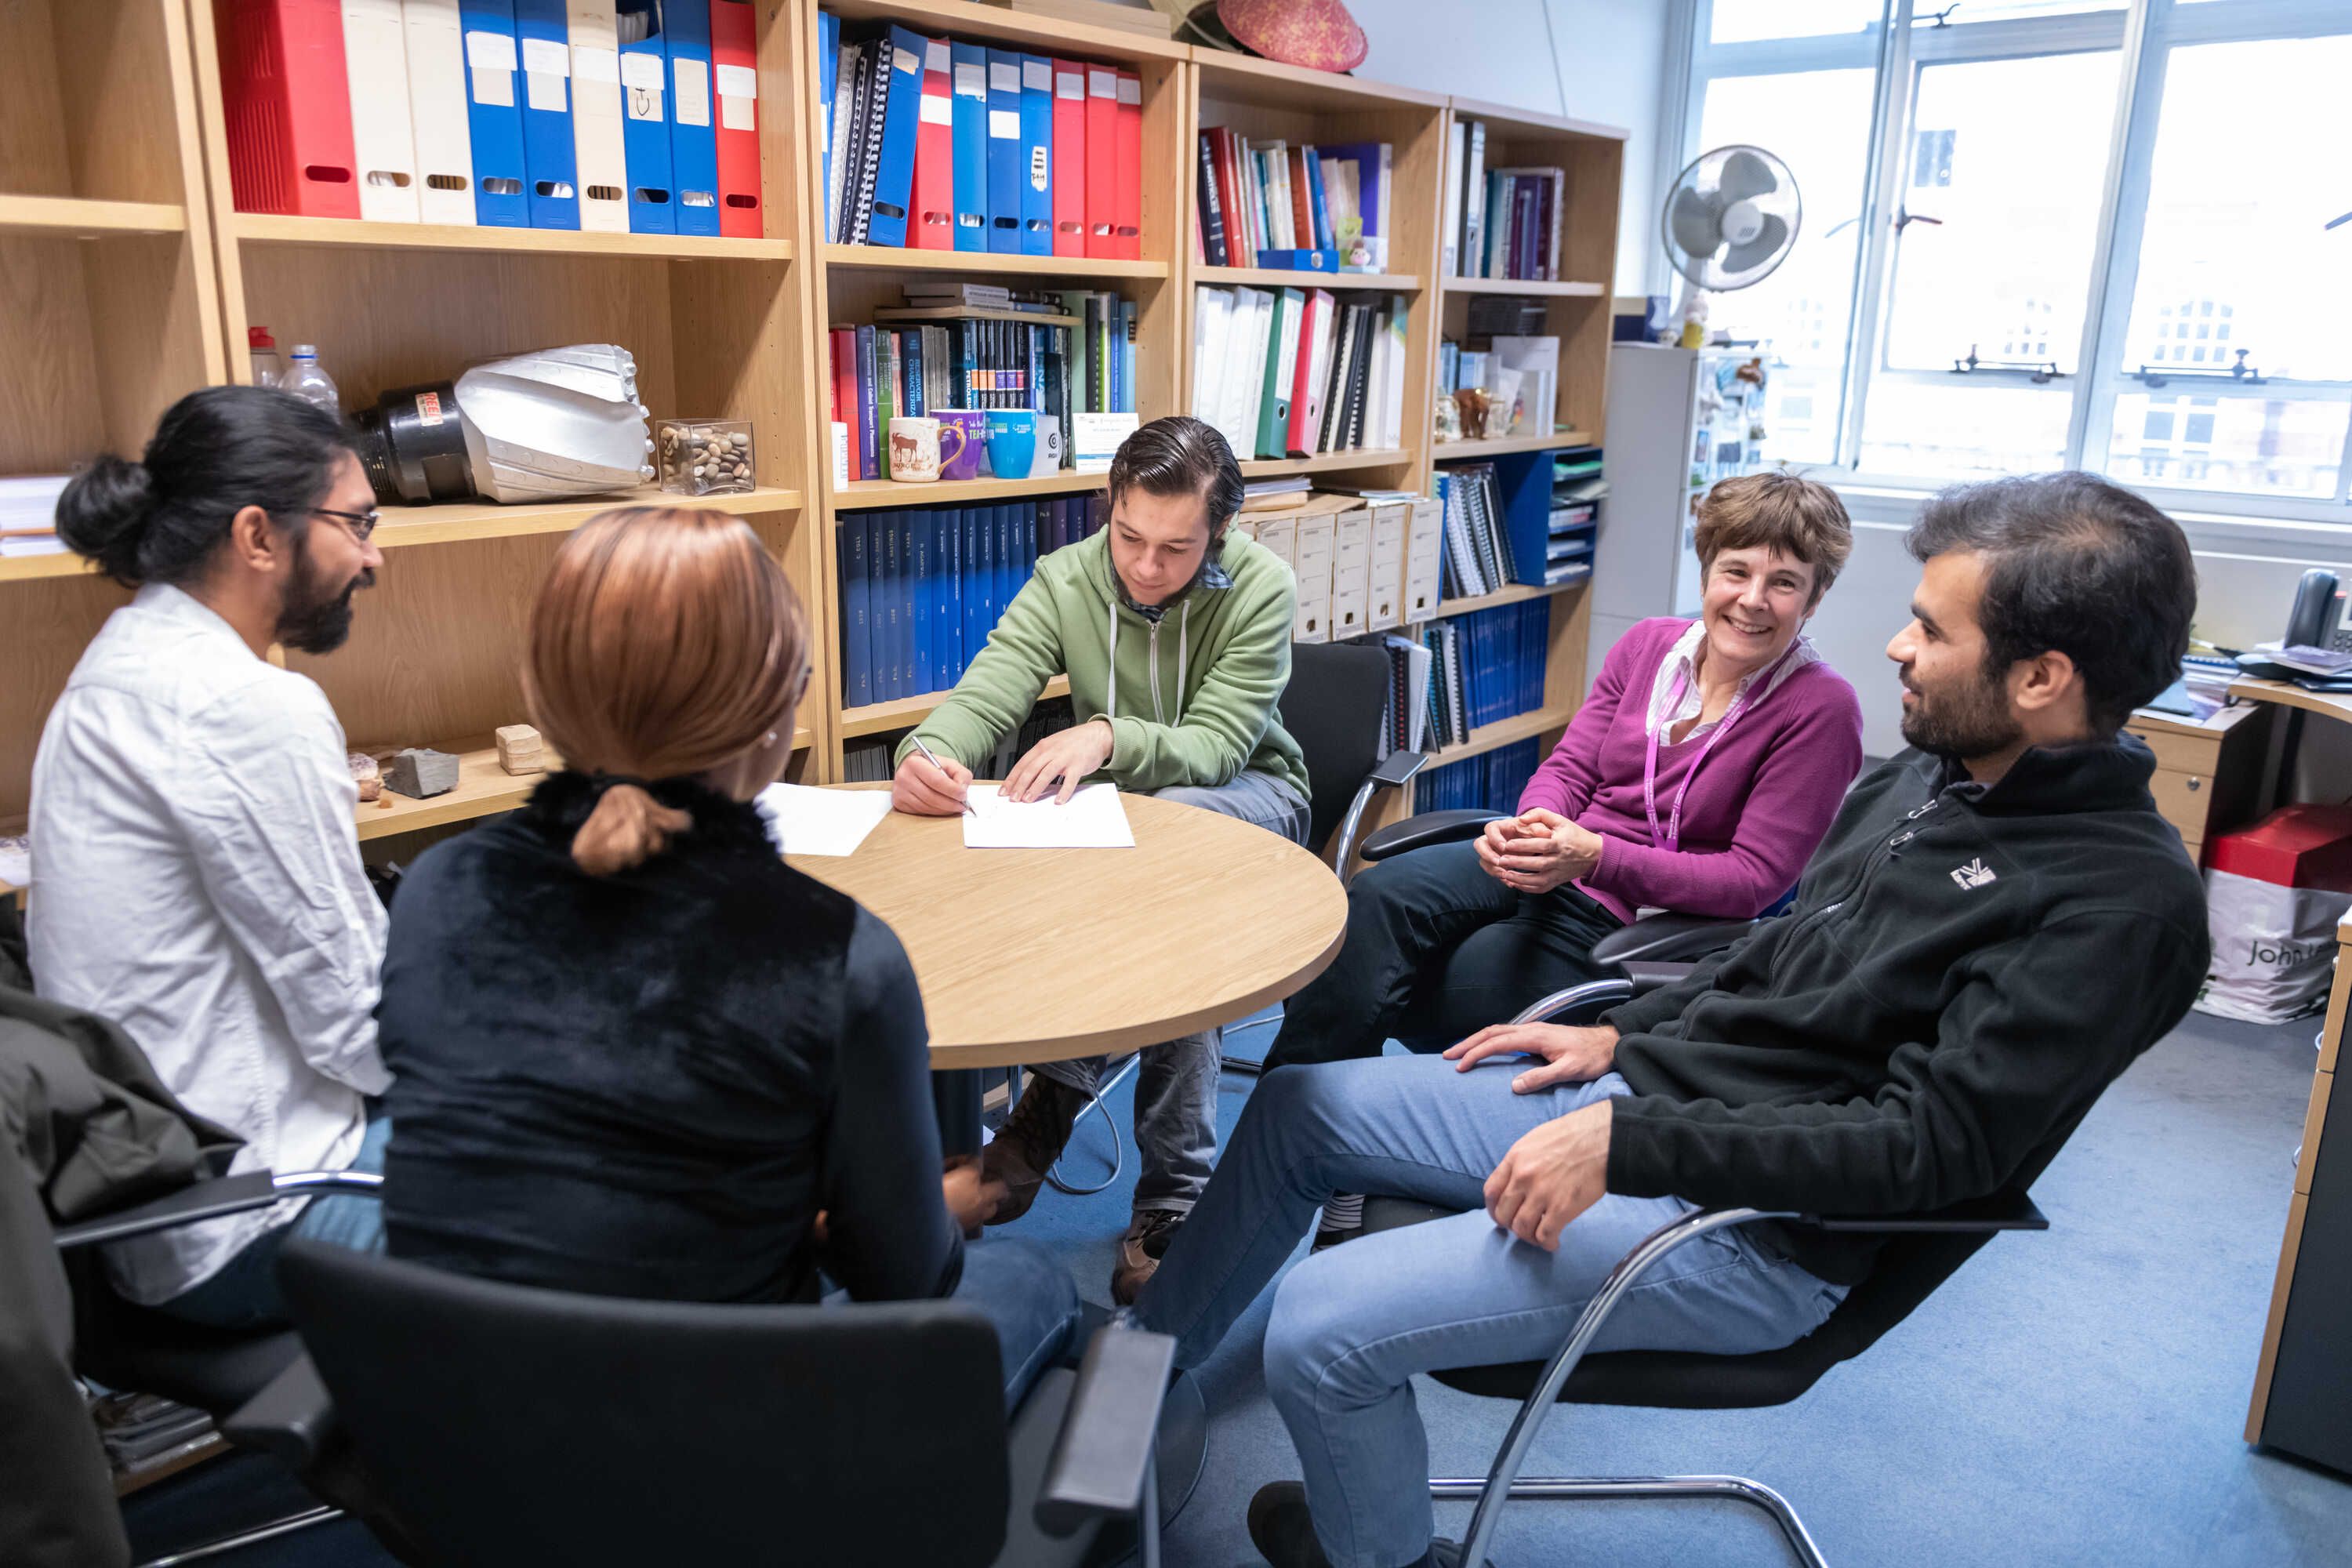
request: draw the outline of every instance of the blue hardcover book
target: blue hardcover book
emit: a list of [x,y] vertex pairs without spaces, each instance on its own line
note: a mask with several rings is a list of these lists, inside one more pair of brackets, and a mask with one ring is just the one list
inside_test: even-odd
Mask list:
[[961,599],[961,549],[960,512],[952,508],[932,510],[932,561],[935,583],[933,636],[934,664],[940,689],[950,689],[961,679],[966,663],[962,649]]
[[[1025,342],[1026,354],[1025,388],[1022,405],[1033,411],[1042,413],[1048,412],[1044,397],[1045,374],[1045,331],[1024,323],[1020,329]],[[1064,449],[1067,449],[1067,436],[1065,432]]]
[[1021,543],[1022,562],[1019,584],[1024,585],[1034,577],[1040,549],[1040,542],[1034,509],[1026,505],[1016,505],[1013,509],[1016,515],[1016,528]]
[[986,593],[981,574],[984,508],[965,507],[958,513],[958,527],[961,541],[960,592],[963,649],[968,668],[985,644],[991,624],[985,615]]
[[912,690],[920,695],[940,689],[933,657],[933,632],[935,584],[932,563],[931,513],[926,509],[907,509],[892,514],[902,536],[902,556],[910,563],[904,606],[908,631]]
[[863,706],[874,702],[869,626],[868,531],[865,513],[846,513],[838,518],[836,532],[839,582],[843,605],[842,689],[844,706]]
[[1051,154],[1053,141],[1053,66],[1050,58],[1034,55],[1021,56],[1021,251],[1031,256],[1050,256],[1053,252],[1053,196]]
[[578,230],[579,226],[575,141],[570,93],[570,50],[565,0],[516,0],[515,19],[524,79],[522,119],[530,227]]
[[989,190],[987,57],[985,47],[958,40],[951,43],[952,85],[952,178],[955,220],[953,248],[960,251],[988,252],[988,194]]
[[[624,152],[628,190],[627,200],[631,232],[673,234],[677,231],[675,191],[672,184],[667,52],[660,32],[662,15],[657,0],[618,0],[615,9],[622,42],[620,48]],[[643,16],[642,25],[632,25],[632,16]],[[632,38],[642,28],[644,37]]]
[[905,414],[908,416],[923,416],[927,411],[924,389],[924,363],[922,354],[922,331],[919,328],[909,328],[901,332],[899,338],[899,359],[905,369]]
[[1136,368],[1135,362],[1135,335],[1137,321],[1137,308],[1134,300],[1123,299],[1119,301],[1119,330],[1114,342],[1114,351],[1120,370],[1122,396],[1115,411],[1125,413],[1136,412],[1135,393]]
[[903,248],[908,243],[908,218],[911,207],[913,171],[921,96],[925,40],[908,28],[894,24],[874,40],[874,47],[888,51],[887,90],[879,134],[880,153],[866,240],[868,244]]
[[914,694],[904,680],[902,631],[899,614],[899,595],[902,583],[899,531],[889,525],[889,513],[877,513],[871,520],[872,601],[870,610],[874,660],[874,681],[877,701],[886,701]]
[[1021,56],[1017,52],[987,49],[987,251],[1014,255],[1022,253],[1023,191],[1025,172],[1023,165]]
[[467,115],[476,190],[476,213],[478,225],[496,226],[530,226],[530,216],[519,79],[520,58],[512,0],[461,0],[460,12],[467,67]]
[[856,327],[858,395],[861,402],[861,453],[856,455],[860,465],[858,477],[866,480],[887,477],[880,461],[887,453],[887,436],[878,436],[877,428],[877,409],[876,381],[877,371],[873,328],[869,324]]
[[670,125],[674,206],[678,234],[716,237],[720,233],[716,144],[712,101],[712,75],[709,0],[663,0],[663,35],[671,74]]
[[[840,37],[840,19],[831,12],[819,11],[819,67],[815,89],[820,98],[821,120],[820,205],[824,195],[835,188],[832,183],[833,160],[835,154],[834,111],[839,65]],[[825,235],[821,231],[817,237],[822,240]]]
[[976,551],[968,565],[968,577],[977,589],[979,623],[983,647],[992,634],[999,608],[996,583],[993,514],[993,507],[975,507],[969,510],[973,520]]
[[1023,584],[1019,537],[1022,508],[1016,503],[1003,503],[995,508],[997,552],[997,616],[1000,620]]

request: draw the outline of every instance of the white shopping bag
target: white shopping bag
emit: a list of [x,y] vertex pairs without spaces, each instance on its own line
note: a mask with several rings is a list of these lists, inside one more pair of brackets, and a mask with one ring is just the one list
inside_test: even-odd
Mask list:
[[2318,1010],[2326,1003],[2331,982],[2337,926],[2352,901],[2347,893],[2283,886],[2218,870],[2209,870],[2205,875],[2212,957],[2207,981],[2195,1005],[2200,1011],[2243,1021],[2274,1024]]

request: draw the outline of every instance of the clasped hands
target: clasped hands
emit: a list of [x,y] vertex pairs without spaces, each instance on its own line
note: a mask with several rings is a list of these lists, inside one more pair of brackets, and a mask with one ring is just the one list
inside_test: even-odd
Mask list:
[[1591,874],[1603,852],[1601,837],[1556,812],[1537,806],[1514,816],[1489,821],[1475,844],[1481,867],[1499,882],[1516,891],[1539,895]]
[[[1607,1157],[1612,1120],[1612,1101],[1605,1099],[1546,1122],[1518,1138],[1490,1174],[1483,1187],[1486,1210],[1496,1226],[1522,1240],[1554,1252],[1567,1226],[1605,1194]],[[1446,1050],[1444,1055],[1464,1072],[1488,1059],[1506,1055],[1536,1058],[1540,1063],[1518,1073],[1511,1081],[1514,1093],[1529,1094],[1559,1084],[1588,1082],[1611,1069],[1619,1032],[1613,1027],[1512,1023],[1487,1026]]]
[[[1067,804],[1087,777],[1108,765],[1115,738],[1108,720],[1097,719],[1046,736],[1019,760],[1000,789],[1001,798],[1024,803],[1053,795],[1058,804]],[[919,752],[910,752],[897,770],[892,784],[893,809],[916,816],[959,816],[964,811],[972,773],[953,758],[943,758],[936,765]]]

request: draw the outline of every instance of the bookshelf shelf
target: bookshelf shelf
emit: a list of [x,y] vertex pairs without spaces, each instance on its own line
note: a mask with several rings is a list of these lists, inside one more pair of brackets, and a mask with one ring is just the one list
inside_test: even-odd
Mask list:
[[428,507],[387,509],[373,541],[383,549],[572,531],[603,511],[625,506],[675,506],[745,515],[801,510],[803,498],[799,490],[767,486],[747,492],[693,497],[666,493],[651,486],[616,494],[544,503],[447,503]]
[[91,238],[121,235],[181,234],[188,227],[186,208],[179,204],[107,200],[8,194],[0,195],[0,235]]
[[70,551],[51,553],[0,558],[0,584],[95,575],[95,565]]
[[1281,268],[1215,267],[1196,263],[1190,268],[1188,278],[1193,284],[1223,286],[1244,285],[1261,288],[1313,287],[1333,291],[1361,289],[1395,293],[1422,291],[1426,279],[1419,274],[1327,272]]
[[1050,16],[961,0],[824,0],[821,7],[850,24],[894,20],[921,32],[1023,46],[1034,52],[1129,62],[1153,60],[1174,63],[1192,58],[1190,47],[1142,31],[1070,21]]
[[1192,56],[1203,95],[1225,102],[1280,110],[1345,114],[1381,110],[1402,106],[1441,110],[1448,100],[1444,96],[1395,85],[1334,74],[1213,49],[1192,49]]
[[775,261],[789,259],[793,254],[791,240],[782,237],[747,238],[383,222],[236,212],[226,220],[230,234],[244,244],[310,247],[357,247],[373,249],[445,251],[665,259],[733,259]]
[[1450,100],[1456,119],[1477,119],[1514,139],[1533,140],[1579,138],[1623,143],[1631,135],[1625,128],[1458,97]]
[[1580,578],[1572,582],[1556,584],[1516,584],[1491,594],[1465,598],[1440,600],[1434,618],[1444,618],[1570,592],[1583,585],[1588,578]]
[[835,510],[922,505],[943,506],[1091,491],[1102,488],[1106,476],[1102,473],[1063,470],[1048,476],[1013,479],[984,479],[910,483],[879,479],[854,481],[833,489]]
[[1243,460],[1239,465],[1245,479],[1254,479],[1400,466],[1412,462],[1415,455],[1408,448],[1351,448],[1297,458]]
[[[950,693],[943,691],[842,710],[841,735],[846,740],[912,728],[919,724],[949,697]],[[1056,676],[1050,679],[1040,694],[1039,701],[1069,695],[1069,685],[1066,676]]]
[[1466,740],[1458,745],[1443,748],[1432,754],[1430,766],[1440,766],[1469,758],[1567,726],[1580,704],[1571,700],[1474,728]]
[[1530,435],[1436,444],[1432,450],[1434,461],[1443,463],[1594,444],[1593,433],[1578,429],[1559,430],[1549,436]]
[[878,308],[871,311],[877,322],[940,322],[973,320],[1008,321],[1029,325],[1082,327],[1083,317],[1062,314],[976,308]]
[[1012,255],[906,248],[865,245],[825,244],[821,247],[822,258],[829,268],[912,272],[937,272],[1033,278],[1165,279],[1171,268],[1165,261]]
[[1548,298],[1600,298],[1608,295],[1607,285],[1593,281],[1573,280],[1547,281],[1505,279],[1456,277],[1441,279],[1440,286],[1446,294],[1486,294]]

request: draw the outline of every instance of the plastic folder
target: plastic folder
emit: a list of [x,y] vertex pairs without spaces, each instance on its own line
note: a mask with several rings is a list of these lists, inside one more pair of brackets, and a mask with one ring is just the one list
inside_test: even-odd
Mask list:
[[567,0],[566,7],[572,70],[572,99],[581,228],[599,232],[628,232],[628,195],[614,0]]
[[1058,58],[1053,61],[1054,93],[1052,117],[1052,255],[1080,258],[1086,255],[1087,181],[1086,146],[1087,68],[1076,62]]
[[1139,73],[1129,69],[1117,72],[1115,165],[1117,172],[1114,209],[1114,248],[1110,254],[1120,259],[1140,259],[1140,199],[1141,95]]
[[571,103],[571,64],[564,0],[516,0],[516,25],[524,78],[523,121],[529,208],[531,226],[554,229],[580,228],[576,153]]
[[1044,56],[1024,55],[1022,60],[1021,250],[1027,255],[1048,256],[1053,253],[1053,63]]
[[1087,67],[1086,140],[1087,143],[1086,256],[1098,259],[1117,257],[1115,234],[1119,199],[1118,192],[1118,74],[1113,68],[1096,65]]
[[[833,190],[832,174],[835,142],[835,97],[838,78],[840,18],[829,11],[819,11],[818,72],[815,89],[819,99],[822,120],[820,194]],[[817,237],[829,238],[829,213]],[[820,209],[825,207],[824,200],[819,199]]]
[[667,57],[661,31],[662,8],[656,0],[618,0],[615,20],[619,23],[622,126],[626,172],[629,227],[633,232],[671,234],[677,230],[677,206],[673,187]]
[[467,70],[467,107],[476,220],[483,226],[529,226],[521,115],[518,92],[519,58],[512,0],[459,0]]
[[951,250],[955,240],[953,106],[950,42],[943,37],[924,41],[924,69],[916,134],[911,216],[906,244],[916,248]]
[[410,113],[405,51],[405,28],[400,0],[342,0],[343,42],[362,217],[373,221],[417,222],[418,216],[416,161]]
[[711,58],[718,100],[717,162],[721,235],[755,239],[764,235],[761,149],[757,122],[757,21],[751,0],[709,0]]
[[988,251],[987,63],[985,47],[958,40],[951,43],[952,87],[953,181],[956,220],[953,248],[961,251]]
[[677,234],[715,237],[721,233],[715,130],[713,120],[709,0],[664,0],[664,37],[671,75],[670,126],[673,186],[676,197]]
[[905,27],[892,25],[873,42],[887,54],[887,96],[883,106],[879,156],[866,242],[898,248],[909,243],[909,217],[924,84],[927,47],[924,39]]
[[467,97],[467,77],[458,0],[402,0],[410,107],[418,176],[417,203],[421,221],[471,227],[477,221]]
[[341,10],[331,0],[219,0],[215,13],[233,196],[237,211],[356,218],[361,216]]
[[1022,151],[1021,57],[1013,51],[986,50],[988,69],[987,118],[987,249],[992,253],[1021,254],[1022,192],[1024,177]]

